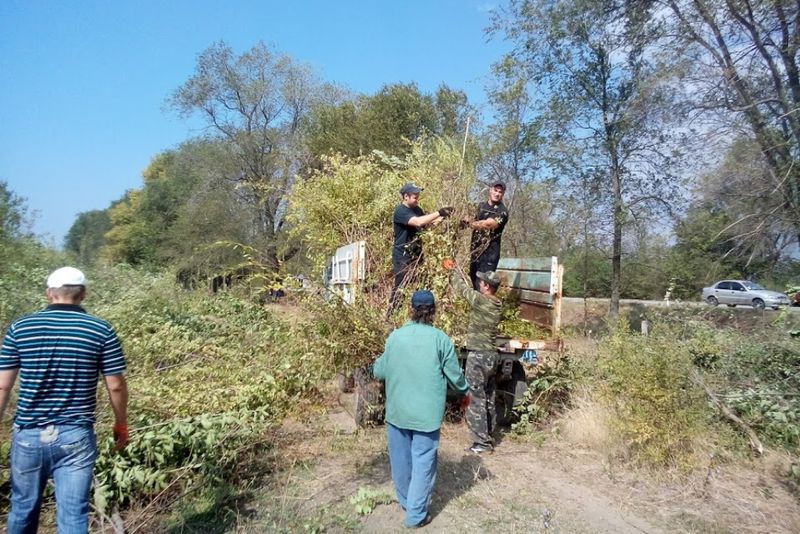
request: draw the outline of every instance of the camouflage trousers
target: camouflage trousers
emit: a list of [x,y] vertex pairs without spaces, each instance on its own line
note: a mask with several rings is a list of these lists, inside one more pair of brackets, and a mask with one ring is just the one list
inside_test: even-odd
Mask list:
[[495,378],[497,358],[497,352],[482,352],[470,351],[467,357],[465,373],[472,395],[472,400],[466,411],[466,421],[474,443],[492,446],[494,441],[492,435],[495,425],[495,398],[496,382]]

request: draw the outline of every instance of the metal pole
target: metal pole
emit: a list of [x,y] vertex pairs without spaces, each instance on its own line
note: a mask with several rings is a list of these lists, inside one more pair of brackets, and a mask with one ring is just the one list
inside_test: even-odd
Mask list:
[[466,146],[469,132],[471,117],[468,116],[467,119],[465,135],[462,148],[462,152],[459,171],[459,177],[463,176],[462,175],[464,160],[465,158]]

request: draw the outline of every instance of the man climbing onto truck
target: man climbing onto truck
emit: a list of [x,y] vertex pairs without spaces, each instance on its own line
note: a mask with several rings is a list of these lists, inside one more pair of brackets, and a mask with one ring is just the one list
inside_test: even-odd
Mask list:
[[460,271],[455,268],[455,261],[451,259],[444,259],[443,268],[452,271],[451,282],[457,294],[463,297],[469,302],[471,309],[465,345],[468,351],[465,373],[471,392],[471,400],[466,411],[466,421],[474,442],[466,450],[479,454],[493,451],[494,445],[493,433],[495,425],[495,401],[497,354],[495,339],[502,312],[502,304],[496,293],[500,283],[498,275],[493,271],[476,273],[479,289],[474,290],[467,286]]

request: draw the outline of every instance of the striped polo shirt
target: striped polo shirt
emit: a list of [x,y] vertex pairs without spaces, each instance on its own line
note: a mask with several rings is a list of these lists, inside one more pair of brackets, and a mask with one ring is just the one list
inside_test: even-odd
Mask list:
[[99,373],[107,376],[123,373],[126,366],[120,342],[113,328],[108,322],[90,315],[80,305],[52,304],[42,311],[22,318],[13,323],[6,334],[0,353],[0,371],[19,368],[20,385],[15,423],[22,427],[33,427],[51,424],[67,424],[90,425],[95,422],[96,394]]

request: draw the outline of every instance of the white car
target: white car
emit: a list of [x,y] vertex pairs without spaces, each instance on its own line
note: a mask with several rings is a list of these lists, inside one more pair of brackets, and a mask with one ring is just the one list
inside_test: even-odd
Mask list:
[[784,293],[768,290],[756,283],[743,280],[723,280],[702,289],[702,299],[714,306],[725,304],[732,307],[738,305],[748,305],[760,310],[769,307],[777,309],[781,306],[790,306],[790,299]]

